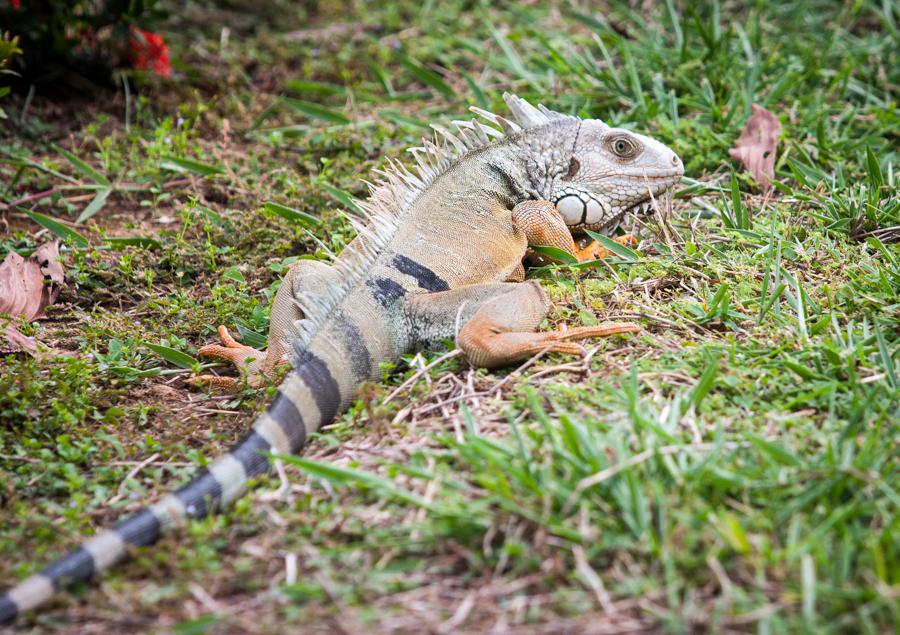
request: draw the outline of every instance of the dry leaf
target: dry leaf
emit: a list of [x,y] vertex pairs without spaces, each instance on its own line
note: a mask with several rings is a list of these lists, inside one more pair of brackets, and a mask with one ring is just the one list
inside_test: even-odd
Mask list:
[[[13,252],[9,252],[0,267],[0,313],[15,317],[22,317],[29,322],[41,317],[45,308],[56,300],[64,280],[64,271],[59,261],[58,240],[42,246],[26,259]],[[20,333],[11,322],[3,325],[2,336],[14,350],[25,350],[33,354],[36,350],[36,342]]]
[[771,112],[756,104],[751,104],[752,111],[743,130],[734,147],[729,152],[731,157],[741,163],[752,174],[763,191],[768,191],[774,178],[774,169],[778,139],[781,131],[781,125],[777,117]]
[[[36,356],[38,352],[36,338],[26,336],[20,332],[12,322],[7,322],[0,333],[2,337],[0,341],[5,340],[6,346],[0,343],[0,353],[13,353],[19,351],[24,351]],[[0,319],[0,324],[2,324],[2,319]]]

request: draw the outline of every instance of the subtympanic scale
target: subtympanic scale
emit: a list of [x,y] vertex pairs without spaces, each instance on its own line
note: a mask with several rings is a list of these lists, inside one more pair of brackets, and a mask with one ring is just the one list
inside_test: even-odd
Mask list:
[[571,226],[580,225],[595,225],[603,222],[609,215],[610,210],[597,200],[585,193],[570,191],[563,191],[564,195],[557,199],[555,203],[557,208],[563,217],[567,225]]

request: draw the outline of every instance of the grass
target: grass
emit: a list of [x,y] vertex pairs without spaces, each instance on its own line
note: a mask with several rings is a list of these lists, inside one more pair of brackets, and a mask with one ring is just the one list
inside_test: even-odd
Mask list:
[[[599,342],[586,359],[551,356],[491,374],[437,351],[409,358],[361,393],[360,400],[299,458],[284,457],[285,476],[268,478],[228,512],[178,531],[124,566],[17,624],[25,632],[280,632],[291,623],[315,632],[624,632],[884,633],[900,626],[900,489],[897,414],[900,409],[900,221],[895,176],[898,135],[898,9],[890,2],[680,3],[669,0],[637,11],[620,2],[601,12],[576,4],[497,7],[457,2],[293,9],[283,2],[215,10],[191,4],[164,27],[180,77],[128,90],[105,88],[67,100],[6,98],[0,165],[2,200],[31,199],[6,211],[0,251],[30,252],[54,233],[66,237],[69,284],[46,320],[27,332],[71,355],[38,361],[20,355],[0,357],[1,578],[10,582],[40,568],[96,528],[175,485],[241,435],[272,391],[208,394],[188,391],[183,380],[208,365],[195,355],[221,322],[237,328],[249,343],[262,341],[279,275],[298,257],[328,258],[354,236],[343,214],[372,172],[417,142],[429,123],[457,119],[473,104],[502,111],[501,92],[511,90],[555,108],[647,132],[675,149],[687,165],[684,185],[641,232],[641,244],[597,268],[553,267],[534,270],[556,303],[550,323],[588,324],[607,319],[637,319],[642,334]],[[774,195],[766,196],[727,157],[754,102],[772,110],[783,124]]]

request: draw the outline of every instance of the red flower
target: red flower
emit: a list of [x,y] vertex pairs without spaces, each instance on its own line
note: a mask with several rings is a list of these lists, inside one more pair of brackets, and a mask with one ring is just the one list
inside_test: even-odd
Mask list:
[[11,4],[12,8],[17,10],[21,8],[21,1],[19,0],[11,0]]
[[132,38],[130,44],[131,57],[135,67],[142,70],[150,70],[163,77],[170,77],[171,69],[168,48],[161,35],[134,27],[132,31]]

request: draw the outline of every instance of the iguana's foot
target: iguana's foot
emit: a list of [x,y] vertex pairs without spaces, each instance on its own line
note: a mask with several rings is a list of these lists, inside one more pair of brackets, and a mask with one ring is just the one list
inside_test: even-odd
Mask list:
[[[221,324],[216,331],[222,344],[212,344],[204,346],[199,350],[199,355],[216,357],[230,361],[246,378],[247,384],[252,387],[260,387],[265,381],[264,365],[267,353],[239,343],[233,338],[225,326]],[[233,388],[239,384],[238,378],[210,375],[206,374],[191,378],[186,382],[192,386],[211,386],[227,388]]]
[[[598,259],[603,259],[610,256],[611,252],[600,244],[597,240],[593,240],[586,246],[577,250],[575,255],[579,262]],[[626,234],[621,236],[612,237],[613,241],[624,246],[633,247],[638,244],[637,238],[630,234]]]
[[611,323],[595,326],[579,327],[546,332],[511,332],[501,329],[498,325],[482,320],[476,315],[460,333],[459,344],[474,365],[490,368],[500,367],[543,351],[554,352],[577,355],[583,354],[586,350],[580,345],[567,340],[578,340],[596,337],[603,337],[620,333],[638,332],[641,328],[635,323]]
[[[469,288],[470,299],[481,304],[459,331],[456,342],[474,366],[490,368],[502,367],[545,350],[576,355],[584,353],[584,349],[573,340],[639,331],[641,327],[632,323],[619,322],[542,332],[535,331],[546,315],[550,305],[549,300],[539,283],[531,282],[494,286],[490,289],[499,294],[480,301],[478,290],[488,286],[477,286]],[[440,312],[441,305],[459,301],[466,293],[466,288],[445,292],[447,302],[433,306],[417,307],[423,316]],[[425,298],[421,301],[431,306],[439,297]],[[454,315],[458,313],[444,310],[443,314]]]

